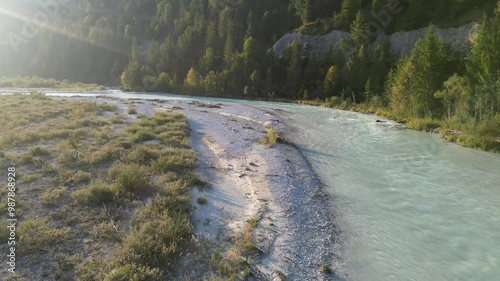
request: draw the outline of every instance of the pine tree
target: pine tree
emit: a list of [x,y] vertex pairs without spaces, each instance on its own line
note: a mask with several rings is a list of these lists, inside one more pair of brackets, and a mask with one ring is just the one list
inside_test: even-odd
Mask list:
[[415,67],[413,63],[410,59],[403,57],[396,63],[396,68],[392,70],[389,74],[387,83],[390,102],[390,107],[395,111],[398,116],[407,116],[407,113],[413,111],[413,107],[412,101],[410,97],[413,96],[415,80]]
[[215,57],[213,49],[210,47],[208,47],[205,52],[204,56],[200,59],[200,66],[201,64],[202,73],[207,73],[211,71],[213,69],[215,61]]
[[121,78],[121,88],[125,90],[134,90],[138,89],[142,87],[142,80],[143,76],[141,70],[141,65],[137,62],[131,62],[125,71],[122,73]]
[[370,102],[373,96],[375,95],[373,89],[373,84],[370,76],[365,84],[365,90],[364,88],[363,98],[365,102]]
[[466,64],[468,76],[472,84],[484,84],[490,76],[495,75],[500,71],[500,6],[496,14],[495,18],[488,22],[486,16],[484,16],[480,29],[469,56]]
[[323,81],[323,90],[326,96],[332,96],[336,95],[335,91],[337,90],[338,76],[335,66],[331,65],[333,66],[330,66],[325,77]]
[[234,47],[232,39],[232,36],[228,36],[225,43],[224,48],[223,59],[225,67],[227,68],[231,67],[231,65],[233,60],[234,52]]
[[434,32],[434,28],[430,26],[427,31],[425,39],[417,41],[411,55],[410,59],[415,68],[414,77],[414,84],[411,86],[413,93],[410,98],[414,117],[418,117],[429,116],[435,113],[442,113],[440,100],[435,98],[434,93],[441,88],[441,86],[448,76],[448,71],[449,57],[447,47],[442,38],[437,38]]
[[352,38],[354,42],[357,46],[363,46],[368,44],[370,40],[368,36],[367,31],[366,17],[364,11],[360,10],[356,13],[356,17],[354,21],[350,26],[350,31]]
[[288,98],[295,98],[298,92],[300,85],[302,69],[301,64],[301,54],[300,45],[297,43],[293,43],[289,48],[288,60],[289,60],[287,71],[287,81],[286,86],[288,92],[287,95]]
[[358,0],[344,0],[342,1],[340,17],[341,25],[346,28],[348,28],[350,23],[353,21],[356,16],[357,11],[361,8],[360,1]]
[[302,22],[303,25],[306,25],[309,21],[311,13],[311,0],[292,0],[292,5],[295,11],[295,15],[299,17]]
[[184,85],[190,92],[195,94],[199,93],[202,84],[201,82],[201,78],[198,73],[194,68],[190,68],[188,72],[184,81]]

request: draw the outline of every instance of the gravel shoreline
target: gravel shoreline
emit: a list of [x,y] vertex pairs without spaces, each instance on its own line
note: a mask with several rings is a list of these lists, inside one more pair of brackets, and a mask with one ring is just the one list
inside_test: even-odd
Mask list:
[[[204,135],[224,150],[226,154],[236,158],[248,158],[252,155],[264,160],[258,165],[265,166],[265,176],[261,168],[260,175],[254,175],[251,180],[266,186],[271,197],[265,201],[265,209],[261,215],[262,219],[256,227],[253,234],[254,240],[263,253],[258,257],[253,259],[253,264],[262,274],[266,280],[270,280],[277,271],[284,273],[288,280],[342,280],[338,275],[325,273],[320,271],[321,264],[333,269],[341,267],[338,260],[339,247],[330,202],[322,184],[301,152],[292,145],[280,143],[271,148],[255,143],[265,135],[265,126],[271,126],[279,130],[288,129],[275,114],[243,105],[229,103],[219,104],[213,108],[199,107],[189,102],[179,102],[184,109],[180,111],[187,116],[193,131],[202,130]],[[254,168],[248,163],[242,162],[242,171],[236,171],[239,176]],[[200,153],[203,149],[201,144],[195,142],[193,148]],[[224,220],[224,214],[220,214]]]
[[[253,218],[258,218],[251,234],[253,242],[259,250],[258,254],[251,257],[250,265],[254,274],[254,280],[281,280],[277,273],[285,274],[287,280],[344,280],[342,274],[336,271],[342,267],[339,257],[340,251],[331,203],[323,185],[305,158],[297,148],[289,144],[279,143],[272,148],[256,142],[266,135],[266,126],[272,126],[281,132],[289,129],[274,113],[235,103],[225,103],[211,104],[206,102],[179,100],[123,100],[99,97],[93,100],[100,102],[108,102],[118,105],[120,114],[126,114],[128,107],[135,107],[138,114],[152,115],[157,111],[168,110],[185,114],[192,129],[191,140],[192,147],[198,154],[198,171],[200,178],[210,183],[212,187],[207,189],[193,189],[191,196],[194,208],[192,216],[194,234],[198,240],[208,242],[208,247],[202,257],[196,258],[192,257],[185,261],[185,268],[194,267],[183,271],[182,275],[197,280],[206,280],[213,273],[206,256],[216,249],[229,251],[232,246],[231,239],[243,233],[245,222]],[[208,202],[202,206],[196,202],[198,197],[205,197]],[[332,269],[333,273],[323,272],[320,267]],[[133,115],[128,115],[129,121],[137,118]]]

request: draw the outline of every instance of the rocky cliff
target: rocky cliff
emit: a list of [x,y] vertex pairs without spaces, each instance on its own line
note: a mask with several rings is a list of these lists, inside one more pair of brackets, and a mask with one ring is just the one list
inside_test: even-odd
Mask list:
[[[297,42],[305,49],[307,47],[313,56],[322,56],[335,49],[340,42],[347,40],[351,38],[351,33],[335,30],[327,34],[318,36],[305,35],[295,32],[287,33],[277,41],[273,47],[273,51],[279,56],[282,56],[284,51],[288,45]],[[416,30],[399,32],[389,35],[380,33],[370,45],[371,50],[379,44],[390,42],[393,54],[399,56],[409,54],[413,48],[417,40],[425,37],[427,28],[423,28]],[[479,24],[475,23],[472,23],[456,28],[449,28],[441,29],[434,25],[435,31],[437,36],[443,38],[445,42],[449,44],[453,50],[459,50],[465,46],[468,42],[473,42],[479,30]]]

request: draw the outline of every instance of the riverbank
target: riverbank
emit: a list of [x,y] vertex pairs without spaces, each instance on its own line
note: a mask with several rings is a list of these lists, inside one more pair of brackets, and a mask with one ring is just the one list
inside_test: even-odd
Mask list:
[[336,240],[336,229],[333,222],[334,218],[327,194],[306,160],[296,148],[288,144],[278,143],[272,147],[257,142],[267,135],[267,127],[273,127],[279,131],[287,128],[275,114],[246,106],[229,103],[207,103],[190,101],[144,100],[130,100],[126,103],[103,97],[93,99],[99,102],[115,103],[121,111],[129,111],[131,107],[138,116],[144,115],[151,116],[156,112],[169,111],[181,113],[186,117],[191,129],[191,144],[198,156],[198,175],[209,187],[194,188],[191,192],[193,230],[198,251],[185,259],[184,269],[197,268],[191,271],[181,270],[181,274],[195,278],[206,278],[214,275],[229,278],[251,273],[258,280],[269,280],[283,275],[289,280],[337,280],[342,274],[342,265],[339,259],[340,247]]
[[404,118],[398,115],[387,107],[364,104],[354,104],[347,102],[328,102],[317,100],[298,100],[293,102],[299,104],[332,108],[357,112],[365,114],[374,114],[405,124],[408,128],[426,132],[439,134],[444,139],[462,146],[490,152],[500,153],[500,114],[491,120],[477,122],[474,120],[470,120],[466,123],[458,122],[458,120],[446,120],[427,118]]
[[84,91],[95,90],[102,90],[106,88],[101,85],[94,83],[72,82],[67,80],[62,81],[54,79],[48,79],[35,76],[31,77],[27,76],[16,76],[14,77],[0,77],[0,88],[5,89],[17,89],[22,88],[35,91],[54,90]]
[[[500,113],[490,120],[484,121],[478,121],[471,119],[464,123],[454,119],[447,120],[427,118],[407,118],[400,116],[388,108],[381,105],[351,103],[347,101],[342,101],[339,99],[329,99],[328,101],[316,100],[293,100],[280,98],[254,99],[260,101],[279,102],[300,104],[313,106],[317,106],[357,112],[365,114],[375,114],[380,116],[403,124],[408,128],[426,132],[438,134],[444,139],[462,146],[489,152],[500,153]],[[205,97],[221,98],[213,95],[204,96]],[[238,97],[222,97],[225,98],[234,98],[238,99]]]
[[[137,221],[150,211],[156,218],[146,224],[158,224],[156,217],[162,214],[153,208],[175,208],[165,215],[182,221],[182,240],[187,238],[186,225],[192,223],[189,245],[180,242],[174,254],[162,257],[173,262],[180,253],[180,262],[175,272],[167,270],[160,274],[169,278],[220,279],[244,278],[251,280],[338,280],[342,269],[331,203],[322,185],[301,153],[291,145],[279,143],[272,146],[258,142],[266,136],[268,126],[283,131],[285,126],[274,114],[247,106],[229,103],[212,104],[195,101],[120,99],[109,97],[47,97],[41,94],[17,95],[20,102],[27,99],[44,105],[61,104],[59,115],[44,107],[40,114],[32,117],[42,123],[44,132],[53,126],[66,131],[37,137],[29,137],[29,130],[17,134],[17,142],[4,142],[2,163],[15,162],[24,181],[19,182],[21,202],[29,203],[37,211],[23,213],[22,221],[28,216],[36,227],[44,223],[64,232],[64,238],[60,242],[66,250],[56,249],[54,253],[71,259],[71,265],[60,265],[68,260],[58,261],[54,273],[71,279],[75,276],[100,279],[110,275],[125,274],[126,269],[122,267],[120,253],[135,245],[137,236],[132,227],[146,236],[144,225]],[[40,264],[32,264],[29,260],[39,260],[45,245],[37,240],[30,249],[29,256],[20,258],[19,265],[27,269],[21,275],[31,280],[44,273],[42,268],[49,267],[50,260]],[[127,188],[136,193],[121,192],[118,178],[123,173],[140,173],[140,186],[148,186],[147,190],[132,186]],[[68,165],[86,177],[81,180],[67,180],[60,175]],[[159,272],[138,270],[142,264],[150,266],[150,259],[134,260],[134,270],[152,278]],[[43,147],[43,154],[33,149],[20,156],[19,152],[30,148],[23,145],[27,142]],[[85,117],[83,121],[76,117],[69,118],[73,123],[63,125],[60,113]],[[27,242],[27,223],[20,222],[20,240]],[[89,224],[89,216],[95,216],[99,229]],[[199,161],[192,172],[194,156],[187,147],[191,147]],[[70,131],[73,126],[79,127],[77,141]],[[93,272],[88,271],[97,262],[105,266]],[[74,141],[59,151],[67,136]],[[159,227],[147,235],[164,235]],[[3,97],[16,105],[16,95]],[[78,215],[69,215],[69,207],[79,210]],[[36,164],[40,161],[51,167],[50,171]],[[7,146],[22,143],[22,147],[9,150]],[[167,133],[159,133],[165,120]],[[152,243],[140,248],[155,250]],[[139,256],[148,251],[134,248]],[[41,237],[53,237],[44,229]],[[29,194],[42,194],[38,201]],[[61,219],[53,213],[65,211]],[[184,134],[188,123],[191,130],[190,134]],[[50,195],[57,193],[57,198],[50,199]],[[86,128],[87,124],[95,131]]]

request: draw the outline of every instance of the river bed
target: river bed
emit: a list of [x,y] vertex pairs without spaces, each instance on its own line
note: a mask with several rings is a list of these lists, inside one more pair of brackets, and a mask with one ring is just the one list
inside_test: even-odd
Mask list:
[[[468,149],[445,141],[436,135],[410,130],[402,130],[392,127],[393,123],[376,123],[380,117],[324,108],[277,103],[214,99],[215,101],[238,102],[276,112],[294,129],[285,136],[297,144],[325,185],[333,200],[332,206],[336,214],[336,225],[341,230],[342,257],[344,268],[338,268],[348,276],[346,280],[454,280],[497,280],[500,275],[500,155]],[[119,91],[100,91],[87,93],[73,93],[55,92],[49,94],[66,96],[78,94],[83,95],[111,95],[124,98],[167,99],[191,99],[187,97],[153,94],[123,93]]]

